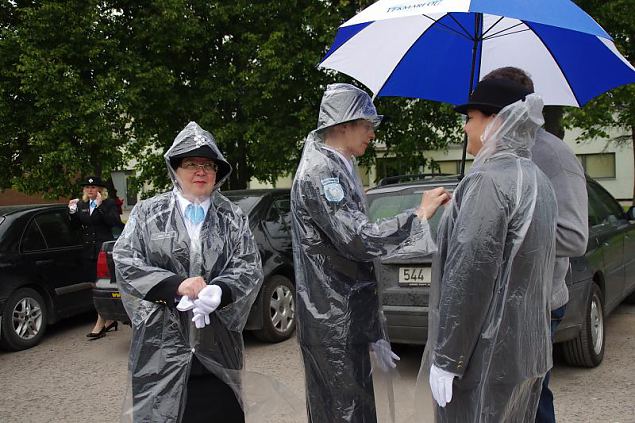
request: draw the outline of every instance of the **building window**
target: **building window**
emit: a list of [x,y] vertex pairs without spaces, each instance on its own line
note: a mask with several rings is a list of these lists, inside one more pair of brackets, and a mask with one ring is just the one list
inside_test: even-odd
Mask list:
[[591,177],[595,179],[616,179],[615,153],[599,153],[597,154],[585,154],[577,155],[586,173]]
[[[127,177],[126,178],[126,205],[129,207],[136,205],[137,201],[138,191],[137,193],[136,187],[131,184],[131,180]],[[127,172],[127,176],[128,176],[132,175],[132,172]]]
[[[461,160],[450,160],[448,161],[438,161],[434,162],[439,166],[439,172],[443,174],[453,175],[457,175],[460,173],[461,165]],[[473,160],[466,160],[465,167],[465,172],[467,173],[473,164]]]

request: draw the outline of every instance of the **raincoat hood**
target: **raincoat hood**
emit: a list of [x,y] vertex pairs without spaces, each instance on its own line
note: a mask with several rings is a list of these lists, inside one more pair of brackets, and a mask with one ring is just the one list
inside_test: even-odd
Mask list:
[[520,100],[503,108],[486,127],[481,137],[483,146],[476,156],[473,167],[477,166],[496,154],[501,153],[511,153],[523,157],[530,158],[537,132],[544,123],[544,119],[542,114],[543,104],[542,98],[536,94],[531,94],[526,96],[525,100]]
[[349,122],[360,119],[364,119],[370,121],[376,128],[381,122],[383,115],[378,115],[370,97],[366,92],[352,85],[343,83],[337,83],[328,85],[321,102],[318,120],[317,131],[343,123]]
[[173,166],[177,159],[186,157],[199,156],[212,158],[218,166],[218,170],[216,176],[216,181],[212,193],[218,189],[226,180],[232,172],[232,167],[225,159],[217,145],[214,136],[209,132],[201,128],[197,123],[192,121],[177,135],[172,145],[164,155],[168,171],[175,188],[183,194],[181,185],[178,180],[175,169]]

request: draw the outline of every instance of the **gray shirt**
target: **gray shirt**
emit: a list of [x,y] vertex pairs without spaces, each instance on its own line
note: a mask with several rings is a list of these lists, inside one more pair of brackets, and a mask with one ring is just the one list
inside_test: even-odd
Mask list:
[[532,151],[532,159],[549,179],[555,192],[558,209],[556,241],[556,260],[554,269],[551,302],[551,310],[556,309],[566,304],[569,298],[568,290],[564,280],[569,267],[569,257],[575,257],[585,254],[588,238],[588,201],[584,171],[579,161],[569,146],[561,140],[543,129],[540,129],[537,134],[535,144]]

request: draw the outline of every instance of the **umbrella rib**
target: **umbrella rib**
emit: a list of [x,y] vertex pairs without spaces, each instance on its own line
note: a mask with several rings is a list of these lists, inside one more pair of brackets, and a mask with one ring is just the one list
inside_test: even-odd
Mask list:
[[524,29],[507,33],[501,34],[500,32],[496,34],[494,34],[484,39],[488,40],[492,39],[506,36],[524,32],[528,31],[532,31],[531,30],[527,28],[528,29]]
[[465,33],[462,33],[453,28],[452,28],[447,25],[442,23],[438,20],[431,17],[425,14],[421,15],[433,21],[434,23],[439,25],[450,31],[455,33],[467,39],[472,40],[474,40],[473,39],[469,33],[454,17],[451,13],[447,13],[449,14],[443,15],[443,17],[448,16],[456,22],[461,28],[464,32]]
[[519,23],[509,27],[500,30],[486,37],[484,37],[484,39],[489,38],[494,38],[501,35],[508,35],[529,30],[527,29],[523,29],[525,30],[510,32],[509,34],[501,34],[504,32],[509,31],[524,24],[524,22],[519,22]]
[[485,37],[489,31],[490,31],[503,20],[504,17],[499,17],[499,19],[492,25],[482,34],[482,38],[486,38]]

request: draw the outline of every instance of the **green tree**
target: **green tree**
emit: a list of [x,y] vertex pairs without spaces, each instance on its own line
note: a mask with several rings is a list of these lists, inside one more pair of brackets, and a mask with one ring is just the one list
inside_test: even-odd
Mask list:
[[101,9],[102,2],[94,0],[76,0],[72,1],[21,1],[3,2],[0,11],[0,165],[3,169],[0,178],[0,188],[14,187],[26,193],[42,192],[50,198],[70,195],[78,190],[75,182],[79,177],[89,174],[108,176],[109,171],[121,163],[123,145],[129,136],[125,123],[126,117],[119,100],[124,88],[124,82],[116,77],[113,67],[119,53],[118,40],[113,36],[110,16]]
[[[271,182],[295,170],[306,134],[315,127],[320,99],[327,84],[338,81],[355,82],[343,75],[315,68],[333,40],[338,26],[373,1],[280,0],[266,1],[152,0],[145,3],[131,0],[18,0],[0,5],[0,144],[0,163],[6,170],[0,178],[0,188],[12,186],[29,193],[47,190],[48,196],[67,195],[75,189],[74,180],[89,173],[105,176],[132,160],[136,163],[139,185],[149,183],[158,192],[170,186],[162,155],[177,134],[192,119],[213,133],[234,170],[227,188],[243,188],[252,177]],[[447,107],[429,102],[400,99],[382,99],[377,102],[381,111],[392,118],[377,134],[389,149],[415,169],[426,161],[422,151],[443,146],[455,139],[457,118]],[[373,150],[363,160],[373,162]]]
[[[583,129],[579,140],[586,140],[601,137],[621,145],[632,144],[635,159],[635,83],[615,89],[596,98],[580,109],[567,108],[565,119],[565,125],[570,128],[577,127]],[[597,20],[600,25],[612,36],[618,49],[632,64],[635,60],[635,3],[631,0],[574,0],[578,5]],[[626,132],[626,135],[615,137],[614,132]],[[635,205],[635,182],[633,188],[633,205]]]
[[[354,82],[344,75],[316,70],[316,66],[332,42],[338,26],[370,2],[340,2],[280,0],[263,3],[241,0],[232,2],[188,1],[153,1],[153,8],[128,6],[120,16],[132,30],[124,44],[130,48],[132,67],[125,77],[130,83],[128,94],[130,116],[134,117],[135,140],[131,152],[145,152],[137,157],[141,164],[140,182],[152,181],[157,191],[169,186],[161,153],[165,151],[181,128],[191,119],[214,133],[221,148],[234,168],[228,188],[243,188],[252,177],[271,182],[295,170],[306,134],[315,127],[320,99],[326,84],[337,81]],[[426,102],[383,98],[379,103],[381,110],[396,118],[379,131],[379,136],[399,156],[421,164],[425,159],[420,152],[446,143],[453,138],[444,134],[456,129],[456,117],[441,106]],[[373,161],[373,150],[364,160],[366,164]]]

